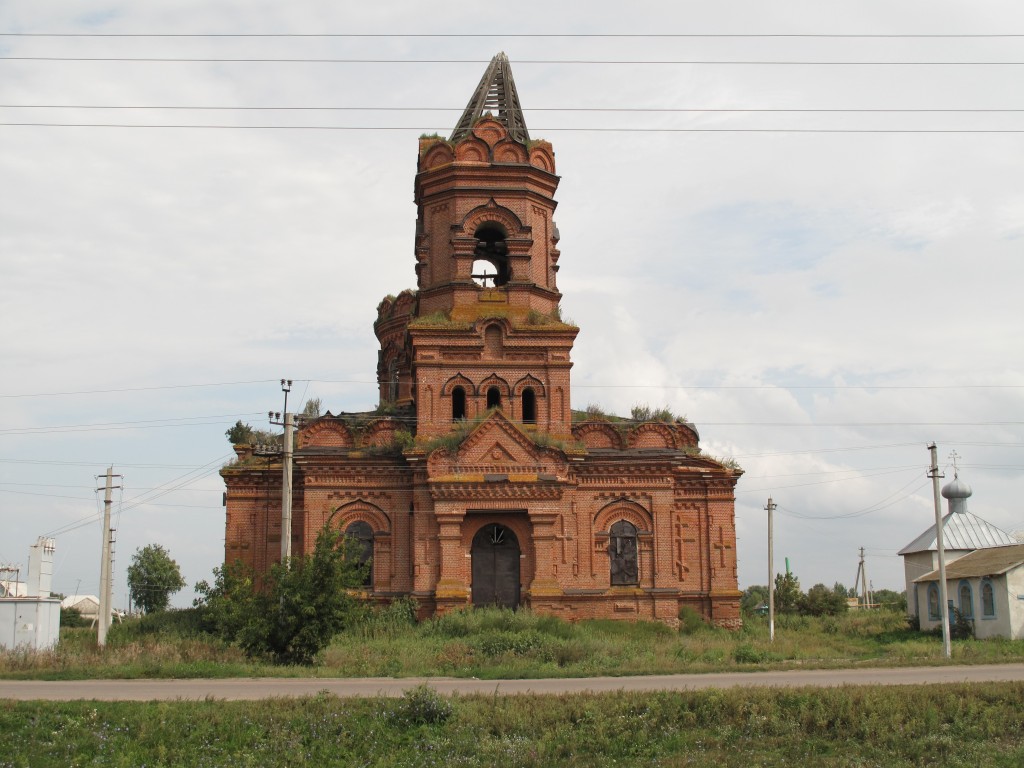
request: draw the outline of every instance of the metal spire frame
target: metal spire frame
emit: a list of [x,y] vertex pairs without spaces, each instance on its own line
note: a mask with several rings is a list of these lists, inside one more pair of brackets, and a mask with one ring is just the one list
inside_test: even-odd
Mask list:
[[476,121],[489,112],[507,128],[511,137],[519,143],[526,144],[530,139],[512,74],[509,59],[503,51],[492,58],[490,63],[453,132],[449,140],[456,141],[468,135]]

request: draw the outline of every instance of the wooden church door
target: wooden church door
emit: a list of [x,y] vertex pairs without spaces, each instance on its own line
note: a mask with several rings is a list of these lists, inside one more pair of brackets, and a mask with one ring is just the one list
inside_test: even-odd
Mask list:
[[520,600],[520,548],[514,533],[509,529],[498,524],[490,524],[483,527],[474,537],[471,550],[472,572],[472,605],[477,606],[496,605],[502,607],[517,608]]

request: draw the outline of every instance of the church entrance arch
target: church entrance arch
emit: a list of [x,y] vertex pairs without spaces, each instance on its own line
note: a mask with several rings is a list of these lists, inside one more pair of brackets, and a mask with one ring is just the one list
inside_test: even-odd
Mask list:
[[474,606],[488,606],[495,605],[500,607],[517,608],[520,601],[520,548],[518,540],[512,530],[499,524],[491,523],[481,528],[473,538],[471,551],[472,577],[471,599]]

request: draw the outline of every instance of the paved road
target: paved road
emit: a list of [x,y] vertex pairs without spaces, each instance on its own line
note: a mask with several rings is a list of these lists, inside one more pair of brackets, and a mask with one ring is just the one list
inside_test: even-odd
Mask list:
[[186,700],[249,700],[276,697],[302,697],[324,691],[341,696],[400,696],[404,691],[424,683],[441,693],[523,694],[528,693],[551,694],[583,692],[686,690],[740,687],[830,687],[848,685],[898,685],[969,682],[1024,681],[1024,664],[1002,664],[911,668],[814,670],[531,680],[485,680],[445,678],[255,678],[164,680],[0,681],[0,700],[94,700],[117,701]]

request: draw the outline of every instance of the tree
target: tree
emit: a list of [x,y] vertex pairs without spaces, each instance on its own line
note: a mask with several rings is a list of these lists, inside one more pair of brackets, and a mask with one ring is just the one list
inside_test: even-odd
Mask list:
[[797,612],[799,602],[802,595],[797,577],[788,571],[786,574],[776,574],[775,581],[774,600],[776,611],[780,613],[793,613]]
[[225,435],[231,444],[235,445],[240,444],[251,444],[253,432],[253,428],[248,424],[244,424],[239,419],[234,426],[225,431]]
[[300,415],[309,419],[313,419],[318,418],[321,414],[321,409],[322,403],[320,398],[312,398],[307,400]]
[[769,595],[769,590],[767,585],[751,585],[745,590],[741,599],[741,610],[747,613],[751,613],[763,604],[767,603]]
[[317,654],[353,619],[357,604],[348,592],[363,585],[367,564],[360,565],[359,543],[325,526],[318,536],[313,552],[305,557],[293,557],[287,563],[273,565],[261,588],[253,571],[240,563],[214,570],[214,583],[200,582],[195,589],[200,596],[194,603],[205,610],[208,628],[228,641],[236,643],[251,657],[265,657],[282,664],[312,664]]
[[831,589],[820,583],[810,588],[806,594],[801,596],[798,602],[798,608],[801,615],[820,616],[833,616],[845,612],[848,608],[845,595],[845,589],[841,591],[834,588]]
[[136,550],[127,572],[130,602],[144,613],[150,613],[165,610],[169,604],[170,596],[183,588],[186,584],[178,565],[161,545],[153,544]]
[[268,445],[275,446],[280,445],[281,435],[265,430],[257,429],[248,424],[238,420],[235,425],[225,431],[225,435],[232,445],[242,444],[247,445]]
[[899,612],[906,612],[907,608],[907,599],[905,591],[897,592],[893,590],[886,588],[874,590],[872,594],[872,600],[874,604],[881,608]]

